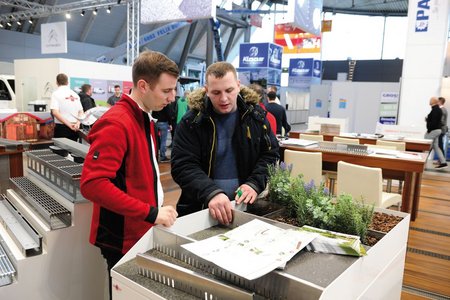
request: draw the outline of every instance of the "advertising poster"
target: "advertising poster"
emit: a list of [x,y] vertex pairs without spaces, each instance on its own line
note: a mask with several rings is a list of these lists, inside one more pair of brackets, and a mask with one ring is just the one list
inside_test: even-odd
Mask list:
[[84,78],[72,77],[70,79],[70,88],[76,92],[77,94],[81,92],[81,86],[84,84],[89,84],[89,80],[88,78]]
[[314,60],[313,63],[313,69],[312,76],[316,78],[321,78],[322,72],[322,62],[319,60]]
[[107,96],[107,80],[91,79],[90,82],[92,89],[93,92],[91,97],[100,105],[103,105],[106,101],[108,97]]
[[346,109],[347,107],[347,99],[340,98],[339,101],[339,109]]
[[296,59],[291,59],[289,66],[289,75],[288,86],[290,87],[307,88],[311,85],[311,81],[313,72],[313,58],[298,58]]
[[315,102],[315,107],[317,108],[321,108],[322,106],[322,100],[320,99],[316,99]]
[[310,33],[308,33],[298,28],[295,28],[287,24],[281,24],[275,25],[274,34],[274,43],[275,43],[283,47],[283,54],[304,53],[320,53],[321,49],[321,35],[316,36]]
[[247,68],[243,69],[239,68],[237,70],[239,79],[243,85],[248,85],[252,83],[256,83],[264,87],[266,87],[268,82],[267,80],[268,76],[268,69],[266,68]]

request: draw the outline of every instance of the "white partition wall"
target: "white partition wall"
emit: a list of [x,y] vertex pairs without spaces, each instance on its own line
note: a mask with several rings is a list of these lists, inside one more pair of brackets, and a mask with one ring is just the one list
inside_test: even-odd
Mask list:
[[374,133],[378,121],[380,116],[380,104],[383,93],[398,93],[400,88],[398,83],[364,82],[332,82],[331,95],[330,117],[335,118],[348,118],[348,132],[370,133]]
[[309,116],[328,117],[329,105],[330,100],[331,84],[322,84],[320,85],[311,85],[310,90]]
[[16,79],[15,85],[16,87],[16,106],[19,111],[26,111],[30,101],[43,100],[49,105],[52,91],[56,88],[56,75],[59,73],[65,73],[69,78],[76,77],[105,80],[132,81],[131,72],[131,67],[127,66],[117,65],[67,59],[49,58],[51,59],[23,59],[14,61],[14,71]]

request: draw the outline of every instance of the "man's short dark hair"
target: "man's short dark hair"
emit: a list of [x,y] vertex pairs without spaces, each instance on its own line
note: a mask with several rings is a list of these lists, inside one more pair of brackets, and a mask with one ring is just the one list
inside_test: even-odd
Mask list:
[[439,97],[438,99],[439,101],[442,105],[445,104],[446,99],[443,97]]
[[138,81],[142,79],[151,85],[157,83],[161,74],[166,73],[177,78],[178,78],[179,74],[179,69],[176,63],[163,54],[159,52],[155,51],[143,51],[139,56],[134,62],[132,69],[132,78],[134,86],[136,86]]
[[58,86],[67,85],[68,85],[68,76],[66,75],[67,74],[61,73],[56,76],[56,81]]
[[121,88],[120,85],[115,85],[114,88]]
[[274,91],[270,91],[267,95],[269,100],[275,100],[277,96],[275,92]]
[[91,85],[89,84],[83,84],[81,87],[81,92],[86,93],[91,89]]

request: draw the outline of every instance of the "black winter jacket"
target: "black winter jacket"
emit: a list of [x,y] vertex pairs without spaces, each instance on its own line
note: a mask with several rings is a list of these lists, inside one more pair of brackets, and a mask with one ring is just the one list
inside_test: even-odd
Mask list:
[[[174,180],[183,190],[177,205],[177,210],[180,216],[195,212],[208,207],[209,201],[216,195],[223,192],[212,179],[213,175],[217,141],[217,135],[214,122],[211,116],[212,104],[203,89],[192,92],[188,98],[190,110],[183,118],[179,124],[173,141],[171,173]],[[265,116],[266,112],[258,105],[258,97],[250,88],[242,87],[237,100],[237,105],[239,113],[239,125],[234,128],[233,144],[238,166],[239,184],[248,184],[258,193],[263,191],[266,184],[268,172],[268,165],[275,164],[279,156],[279,147],[276,139]]]
[[442,125],[441,121],[442,119],[442,111],[439,106],[440,105],[433,105],[431,110],[426,119],[427,125],[427,132],[429,133],[434,130],[439,129],[441,129]]

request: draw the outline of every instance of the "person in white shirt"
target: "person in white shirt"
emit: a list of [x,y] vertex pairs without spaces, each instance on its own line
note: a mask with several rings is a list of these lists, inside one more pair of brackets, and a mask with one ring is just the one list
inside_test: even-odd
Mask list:
[[68,78],[66,74],[61,73],[57,75],[56,80],[58,87],[52,94],[51,99],[50,107],[55,123],[54,138],[68,138],[75,141],[78,141],[78,132],[80,127],[80,123],[76,116],[81,116],[83,113],[83,108],[79,96],[72,90],[68,87]]

